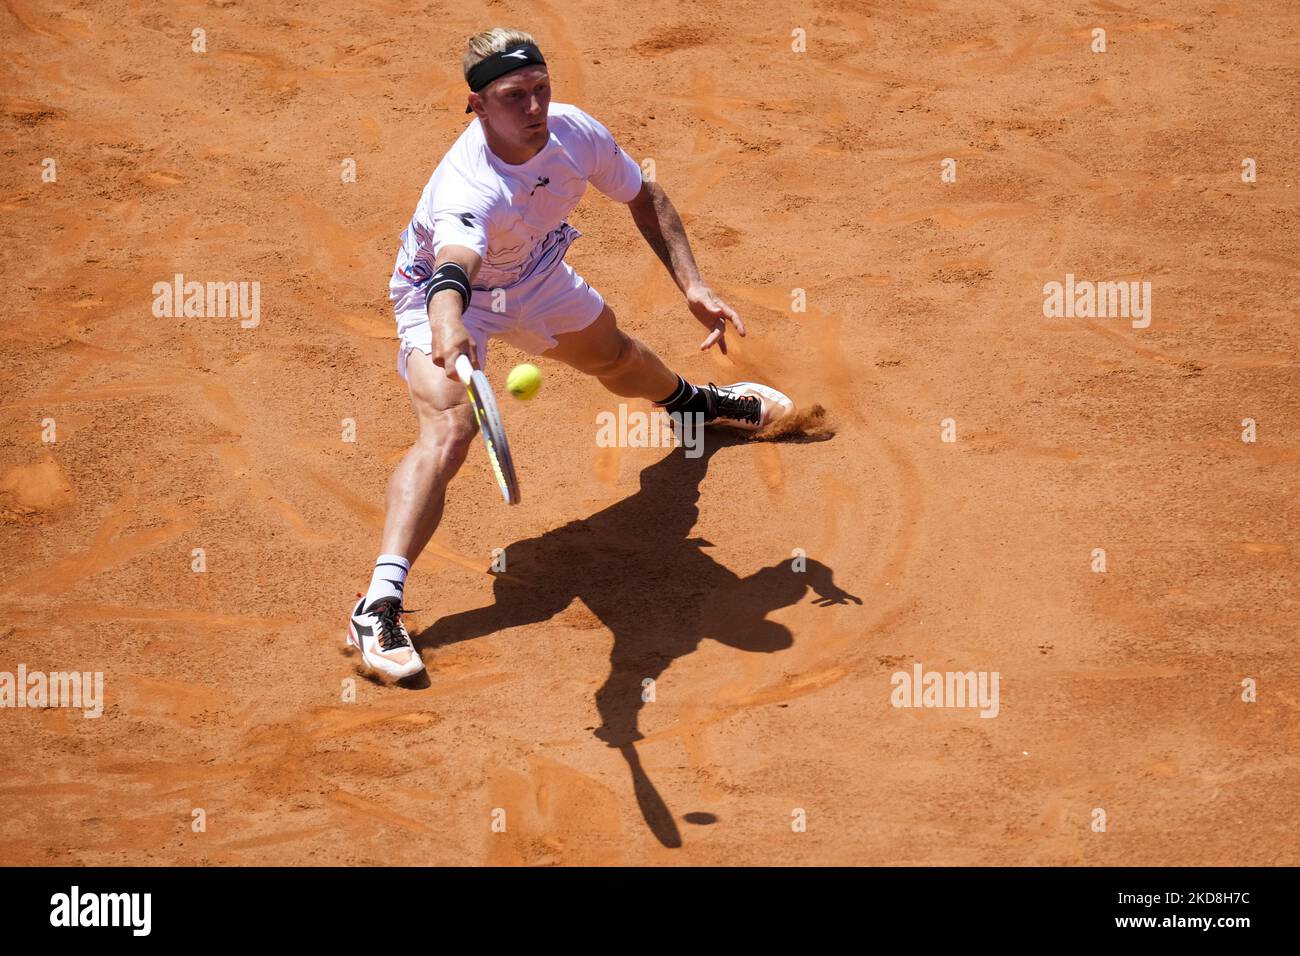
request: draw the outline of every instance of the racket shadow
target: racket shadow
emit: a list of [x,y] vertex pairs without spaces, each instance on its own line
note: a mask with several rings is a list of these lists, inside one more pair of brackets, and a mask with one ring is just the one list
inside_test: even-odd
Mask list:
[[805,571],[796,573],[787,557],[742,579],[705,552],[712,544],[691,534],[698,520],[700,487],[712,456],[744,440],[715,437],[694,460],[676,451],[641,471],[639,491],[595,514],[507,546],[508,575],[495,578],[493,605],[445,616],[412,637],[418,649],[425,651],[553,618],[579,599],[613,635],[609,674],[594,696],[601,721],[594,734],[627,760],[636,799],[648,826],[664,846],[681,846],[681,837],[674,819],[640,763],[633,743],[644,738],[638,729],[644,679],[657,679],[676,661],[690,654],[708,637],[741,651],[771,653],[792,647],[795,638],[786,626],[766,619],[769,612],[801,601],[811,587],[826,603],[863,602],[835,586],[831,569],[809,557]]

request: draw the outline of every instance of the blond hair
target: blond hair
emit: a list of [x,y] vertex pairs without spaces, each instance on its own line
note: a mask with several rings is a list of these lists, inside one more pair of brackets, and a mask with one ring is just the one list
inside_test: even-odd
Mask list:
[[462,60],[464,79],[468,82],[471,69],[493,53],[503,52],[509,47],[525,43],[536,44],[535,40],[528,32],[500,27],[495,27],[468,38],[466,51]]

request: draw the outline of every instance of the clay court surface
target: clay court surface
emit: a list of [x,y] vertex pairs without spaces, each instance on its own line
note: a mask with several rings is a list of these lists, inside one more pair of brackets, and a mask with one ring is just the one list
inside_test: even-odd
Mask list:
[[[1296,644],[1300,452],[1296,9],[1276,3],[566,3],[80,4],[7,0],[0,7],[3,103],[0,514],[0,671],[103,671],[107,706],[99,720],[65,709],[0,709],[0,864],[1296,864],[1300,726]],[[711,441],[698,460],[661,448],[598,448],[596,414],[618,406],[596,383],[543,359],[544,389],[528,404],[504,396],[504,374],[525,356],[494,342],[489,361],[519,465],[523,505],[502,504],[480,443],[450,491],[446,521],[407,585],[411,627],[428,665],[427,687],[385,687],[362,678],[341,648],[345,616],[377,553],[387,475],[415,436],[386,289],[399,236],[436,161],[464,127],[463,37],[497,23],[532,30],[548,57],[556,98],[599,117],[638,162],[648,159],[684,217],[704,275],[750,326],[726,357],[698,352],[701,330],[623,208],[591,190],[571,220],[584,234],[568,257],[634,332],[694,381],[765,380],[825,413],[782,441]],[[925,670],[999,672],[1000,712],[891,707],[891,674]],[[1043,285],[1066,278],[1151,282],[1151,320],[1043,317]],[[260,283],[260,319],[153,317],[153,283],[184,279]],[[506,549],[508,575],[489,573],[493,548]],[[1107,52],[1090,52],[1092,27],[1106,29]]]

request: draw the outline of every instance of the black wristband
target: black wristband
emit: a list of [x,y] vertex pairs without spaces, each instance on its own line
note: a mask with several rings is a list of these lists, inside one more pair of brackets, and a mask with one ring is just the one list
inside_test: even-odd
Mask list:
[[436,293],[449,289],[454,289],[459,292],[462,300],[462,314],[468,309],[471,297],[471,290],[469,276],[462,266],[454,262],[445,262],[437,269],[432,277],[426,290],[426,312],[432,298]]

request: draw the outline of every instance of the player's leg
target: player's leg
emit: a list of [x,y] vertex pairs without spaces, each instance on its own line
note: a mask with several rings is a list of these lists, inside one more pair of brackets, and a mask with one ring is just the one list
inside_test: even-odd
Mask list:
[[409,395],[419,423],[419,436],[395,470],[389,482],[382,549],[384,553],[401,555],[413,563],[436,531],[442,516],[447,485],[463,463],[477,431],[474,413],[463,384],[449,379],[444,371],[433,364],[429,355],[413,348],[408,354],[406,369]]
[[758,383],[744,382],[728,386],[694,385],[670,370],[647,345],[619,328],[613,311],[606,303],[595,320],[582,329],[553,335],[556,345],[541,354],[565,363],[598,379],[615,395],[648,399],[671,415],[689,415],[706,424],[727,426],[749,431],[764,427],[793,411],[793,403],[779,391]]
[[368,591],[353,610],[348,639],[361,650],[366,664],[374,671],[394,679],[415,675],[424,667],[402,623],[402,594],[408,570],[434,534],[442,516],[447,485],[463,463],[478,426],[463,385],[451,380],[418,348],[406,353],[405,368],[409,394],[419,425],[419,436],[390,477],[381,550]]
[[643,398],[655,401],[669,394],[676,388],[678,378],[647,345],[619,328],[611,308],[606,304],[595,321],[583,329],[555,336],[557,344],[543,354],[595,377],[612,393],[619,396]]

